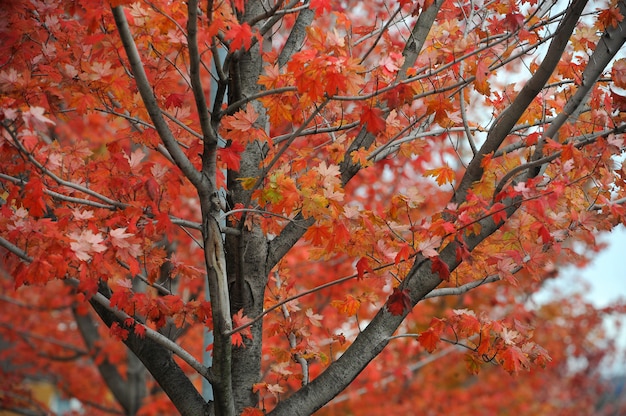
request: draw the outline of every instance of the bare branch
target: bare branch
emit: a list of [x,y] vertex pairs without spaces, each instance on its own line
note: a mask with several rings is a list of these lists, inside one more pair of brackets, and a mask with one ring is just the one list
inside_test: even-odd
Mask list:
[[217,134],[211,125],[211,117],[209,112],[204,89],[200,77],[200,53],[198,47],[198,41],[197,37],[198,29],[197,25],[198,21],[198,0],[190,0],[188,3],[187,40],[190,60],[190,78],[195,102],[203,138],[205,145],[210,147],[214,153],[217,148]]
[[419,54],[420,53],[432,26],[440,9],[444,2],[444,0],[435,0],[427,9],[422,10],[413,28],[403,51],[403,56],[405,57],[405,61],[398,72],[399,79],[402,80],[406,78],[409,70],[415,63]]
[[300,50],[304,42],[306,35],[305,28],[311,25],[315,12],[309,8],[305,8],[299,13],[295,23],[283,47],[277,60],[279,68],[282,68],[289,60],[294,53]]
[[[449,296],[453,296],[460,295],[466,293],[475,288],[483,285],[495,282],[502,280],[499,275],[491,275],[481,280],[473,281],[458,287],[451,287],[436,289],[427,294],[423,299],[428,299],[436,297]],[[515,271],[512,271],[513,274],[522,269],[518,266]]]

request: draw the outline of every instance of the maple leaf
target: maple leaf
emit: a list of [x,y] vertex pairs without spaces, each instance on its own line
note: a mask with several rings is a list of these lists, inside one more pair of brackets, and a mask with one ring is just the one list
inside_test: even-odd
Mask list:
[[91,253],[99,253],[103,252],[108,248],[102,244],[104,238],[101,233],[94,234],[92,231],[87,229],[88,230],[76,231],[69,234],[69,238],[74,241],[70,243],[70,247],[78,259],[82,261],[89,261],[92,257]]
[[317,327],[321,327],[321,321],[322,321],[324,317],[323,316],[319,314],[315,314],[311,308],[308,308],[305,313],[305,314],[311,323],[313,325]]
[[242,47],[247,51],[251,47],[253,37],[251,28],[249,24],[244,22],[243,24],[235,24],[227,31],[225,35],[225,39],[231,41],[229,48],[230,51],[235,51],[241,49]]
[[503,22],[503,26],[509,31],[514,32],[518,30],[519,28],[523,27],[524,21],[525,20],[523,15],[519,13],[507,13],[505,17]]
[[185,97],[184,94],[174,93],[170,93],[167,97],[165,101],[165,107],[168,108],[174,107],[177,108],[181,108],[184,102]]
[[37,129],[46,129],[46,124],[55,125],[56,123],[43,115],[45,113],[45,109],[41,107],[33,106],[23,113],[22,117],[27,126],[31,126]]
[[464,363],[465,361],[467,371],[471,374],[475,375],[479,373],[482,365],[483,361],[478,358],[475,354],[471,353],[467,353],[464,357]]
[[143,325],[139,323],[135,323],[133,329],[135,334],[140,338],[144,338],[146,333],[146,327]]
[[420,333],[417,339],[420,345],[426,349],[430,354],[436,349],[437,345],[440,341],[440,335],[434,329],[429,329],[421,333]]
[[[249,339],[253,339],[252,338],[251,328],[249,326],[245,328],[232,335],[232,344],[238,347],[246,346],[245,345],[243,340],[243,336]],[[241,309],[232,317],[233,323],[233,327],[237,328],[251,322],[251,319],[243,315],[243,309]]]
[[617,27],[620,22],[625,18],[620,12],[619,7],[609,7],[604,9],[598,14],[597,19],[595,26],[602,31],[612,28]]
[[39,217],[43,216],[46,210],[46,205],[44,199],[44,195],[43,184],[39,178],[34,177],[28,181],[24,187],[24,196],[22,200],[23,205],[33,217]]
[[455,178],[455,171],[446,165],[438,168],[426,170],[424,173],[424,176],[429,176],[434,177],[438,185],[442,185],[453,182]]
[[361,110],[360,117],[361,123],[365,125],[366,130],[373,134],[377,134],[384,131],[386,126],[386,122],[382,116],[382,112],[379,108],[368,105],[362,105]]
[[256,128],[255,124],[259,116],[254,107],[251,103],[248,103],[245,109],[240,110],[231,116],[224,117],[222,121],[223,126],[229,129],[236,130],[241,132],[245,132]]
[[[117,228],[110,231],[109,233],[111,237],[111,242],[114,247],[123,248],[129,248],[133,246],[132,244],[128,242],[128,238],[134,236],[134,234],[126,233],[127,227],[123,227],[121,228]],[[136,246],[138,250],[138,245],[136,245]],[[135,254],[139,256],[139,253]]]
[[506,371],[510,373],[517,373],[521,370],[528,370],[530,366],[530,362],[528,357],[518,346],[512,345],[506,348],[498,354],[499,359],[501,364]]
[[411,252],[411,248],[409,244],[404,243],[394,258],[394,262],[397,266],[401,261],[405,261],[409,259]]
[[128,330],[121,327],[117,322],[113,322],[113,323],[110,328],[110,334],[114,337],[121,340],[127,340],[129,334]]
[[499,202],[493,205],[491,209],[491,212],[493,212],[492,217],[495,224],[506,221],[507,217],[507,213],[505,209],[505,205]]
[[221,161],[225,164],[227,169],[237,171],[240,169],[241,153],[245,150],[243,145],[237,142],[231,142],[228,146],[218,149],[218,156]]
[[339,312],[349,316],[355,315],[360,307],[361,303],[358,299],[351,295],[346,295],[343,301],[339,300],[335,300],[331,301],[331,305],[336,308],[337,308]]
[[441,245],[442,238],[438,236],[433,236],[419,243],[418,247],[418,251],[419,251],[426,257],[430,258],[437,257],[438,253],[436,249],[440,247]]
[[488,81],[489,73],[489,64],[486,59],[481,59],[478,63],[476,67],[475,79],[474,86],[475,90],[482,95],[489,96],[491,92],[490,89],[490,85]]
[[624,89],[626,88],[626,58],[621,58],[614,62],[611,71],[612,80],[616,87]]
[[328,13],[332,11],[331,3],[330,0],[310,0],[310,2],[309,7],[315,11],[316,15],[318,17],[325,13]]
[[434,273],[438,273],[440,279],[447,281],[449,280],[450,272],[448,265],[444,262],[438,257],[434,257],[436,258],[431,258],[432,263],[431,267],[431,271]]
[[471,254],[465,242],[463,241],[459,241],[457,240],[459,244],[458,245],[455,252],[456,256],[456,261],[458,262],[470,260]]
[[477,318],[474,312],[466,309],[462,309],[458,310],[453,310],[454,318],[455,321],[458,326],[458,330],[457,331],[460,336],[468,338],[476,334],[480,331],[481,327],[481,323]]
[[406,310],[410,310],[412,306],[411,301],[409,294],[409,289],[404,289],[394,288],[393,292],[389,297],[387,303],[386,302],[387,310],[393,315],[402,315]]
[[357,262],[356,264],[358,279],[362,279],[364,276],[365,272],[372,272],[372,269],[370,265],[369,260],[367,257],[361,257]]

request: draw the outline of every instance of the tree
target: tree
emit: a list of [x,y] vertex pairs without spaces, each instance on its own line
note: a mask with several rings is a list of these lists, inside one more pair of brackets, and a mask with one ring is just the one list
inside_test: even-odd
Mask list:
[[[626,59],[615,57],[626,39],[625,2],[586,5],[586,1],[445,2],[441,0],[372,2],[290,1],[158,2],[153,1],[3,2],[0,75],[2,135],[0,244],[3,248],[1,332],[10,346],[2,352],[14,367],[3,383],[4,407],[22,407],[23,381],[47,373],[61,390],[98,413],[153,414],[175,407],[182,415],[237,414],[307,415],[319,410],[353,383],[352,395],[377,393],[351,401],[341,396],[325,412],[351,412],[393,396],[384,409],[434,406],[420,399],[426,391],[434,398],[464,390],[481,397],[507,371],[529,381],[522,393],[512,377],[499,392],[520,394],[517,415],[537,409],[563,411],[565,399],[582,409],[593,409],[599,362],[611,351],[601,335],[601,316],[624,311],[621,304],[597,311],[579,299],[566,297],[541,308],[527,299],[563,265],[585,263],[585,250],[599,250],[595,235],[624,222],[624,171],[617,161],[624,150]],[[567,397],[550,390],[550,381],[585,387]],[[206,400],[199,391],[203,379],[211,384],[214,400]],[[414,364],[424,357],[437,358],[430,370]],[[212,330],[213,342],[203,347],[203,327]],[[578,370],[567,365],[573,357],[587,363]],[[204,348],[212,354],[210,367],[201,361]],[[523,399],[540,390],[545,400]]]

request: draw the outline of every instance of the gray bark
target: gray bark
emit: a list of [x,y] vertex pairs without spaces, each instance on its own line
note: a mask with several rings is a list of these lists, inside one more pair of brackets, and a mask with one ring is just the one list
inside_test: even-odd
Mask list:
[[[179,411],[182,416],[202,416],[211,414],[211,406],[207,404],[190,380],[173,358],[172,353],[148,338],[139,338],[131,329],[127,338],[124,342],[131,352],[138,357]],[[113,312],[96,302],[91,300],[92,307],[109,328],[115,321],[123,328],[123,322],[119,321]],[[106,288],[101,287],[101,292],[106,298],[110,294]]]

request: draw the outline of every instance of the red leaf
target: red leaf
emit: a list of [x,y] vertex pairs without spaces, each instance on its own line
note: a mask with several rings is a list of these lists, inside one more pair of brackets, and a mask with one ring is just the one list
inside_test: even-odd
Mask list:
[[319,16],[325,13],[323,12],[329,12],[332,10],[330,2],[330,0],[311,0],[310,3],[310,8],[316,11],[316,16]]
[[182,105],[184,101],[184,95],[182,94],[176,93],[172,93],[166,98],[165,103],[165,108],[174,107],[180,108]]
[[524,22],[524,15],[517,13],[510,13],[505,16],[503,23],[503,27],[512,32],[516,31],[523,26]]
[[400,263],[400,262],[404,260],[408,260],[410,256],[410,246],[407,244],[403,244],[401,248],[396,255],[394,261],[396,265]]
[[437,345],[440,340],[439,334],[431,328],[424,332],[419,335],[417,339],[421,346],[425,348],[430,354],[435,350]]
[[238,12],[243,14],[244,13],[244,9],[245,3],[244,5],[244,0],[234,0],[233,3],[235,8]]
[[240,167],[241,154],[244,149],[243,145],[235,142],[231,142],[230,145],[224,148],[218,148],[218,155],[221,161],[225,163],[227,169],[231,170],[238,171]]
[[367,131],[373,134],[376,134],[383,131],[386,127],[386,123],[382,116],[382,112],[379,108],[368,106],[370,105],[365,105],[361,107],[361,123],[365,125]]
[[465,261],[469,259],[471,254],[467,247],[467,246],[464,241],[458,241],[459,244],[456,249],[456,261],[458,262]]
[[493,212],[492,217],[495,224],[506,221],[507,217],[507,213],[505,210],[505,205],[501,203],[497,203],[492,206],[491,212],[492,211]]
[[39,178],[33,177],[24,187],[24,198],[22,201],[23,206],[28,209],[30,214],[35,217],[40,217],[44,215],[46,206],[42,196],[44,195],[43,188],[43,184]]
[[241,25],[235,24],[226,32],[225,39],[231,41],[230,46],[230,51],[234,51],[238,50],[243,47],[246,51],[250,48],[252,41],[252,37],[253,37],[251,28],[248,23],[244,23]]
[[129,331],[120,327],[118,323],[116,322],[115,322],[111,325],[110,330],[110,334],[114,337],[120,340],[126,340],[128,337]]
[[144,325],[137,323],[136,323],[134,327],[134,331],[136,335],[140,338],[144,338],[146,333],[146,329]]
[[407,309],[410,310],[412,306],[411,301],[409,295],[409,290],[407,289],[400,290],[399,288],[394,288],[393,293],[389,297],[387,304],[387,308],[389,312],[393,315],[402,315]]
[[449,280],[450,272],[448,265],[444,262],[438,257],[436,257],[431,259],[432,261],[431,271],[434,273],[438,273],[440,278],[441,279],[447,281]]
[[364,276],[365,272],[372,272],[372,269],[369,263],[369,259],[365,257],[361,257],[356,264],[358,279],[361,280]]

